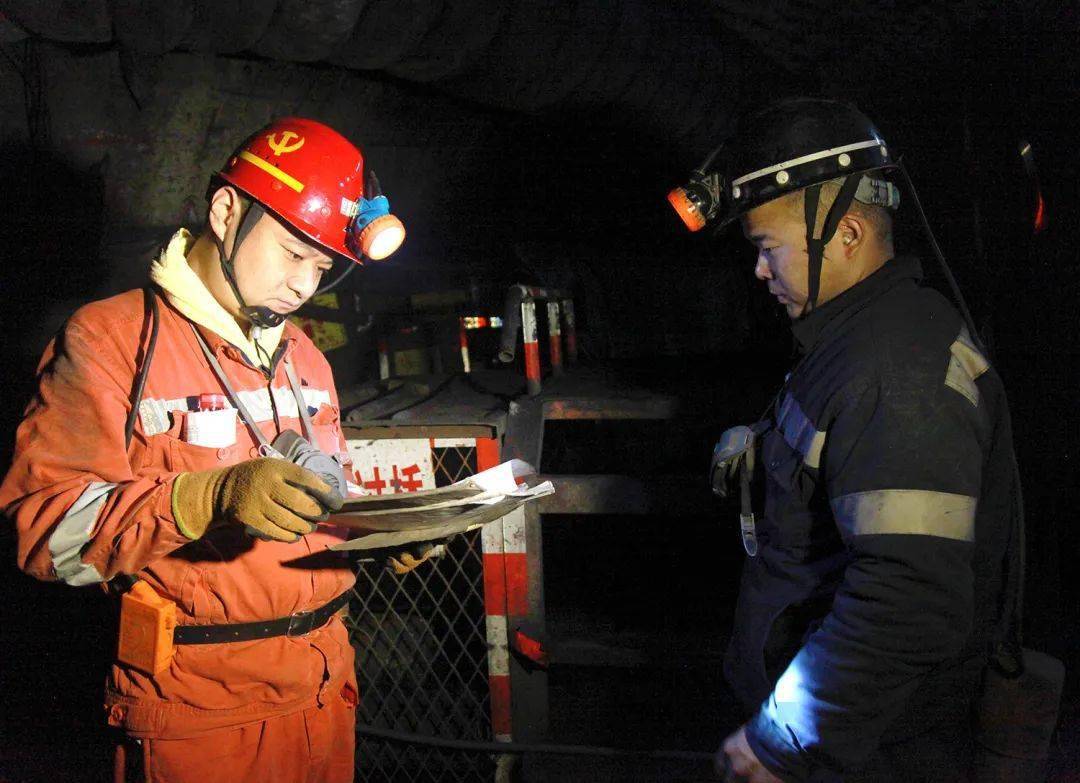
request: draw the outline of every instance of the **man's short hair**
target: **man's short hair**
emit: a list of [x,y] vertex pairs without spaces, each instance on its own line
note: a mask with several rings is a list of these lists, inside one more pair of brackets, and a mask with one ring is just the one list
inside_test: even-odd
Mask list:
[[[857,216],[870,226],[875,235],[882,241],[891,241],[893,218],[891,212],[884,207],[867,204],[853,199],[846,212]],[[840,177],[822,183],[819,199],[816,230],[820,231],[829,210],[835,201],[846,177]],[[805,201],[805,190],[799,190],[784,197],[790,209],[798,214],[801,219],[804,215]],[[873,176],[875,172],[867,172],[867,176]]]

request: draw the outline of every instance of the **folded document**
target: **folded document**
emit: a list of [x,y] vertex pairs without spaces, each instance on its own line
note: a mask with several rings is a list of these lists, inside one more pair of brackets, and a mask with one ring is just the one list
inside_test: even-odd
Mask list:
[[328,519],[326,523],[355,530],[359,535],[330,548],[339,551],[372,549],[447,538],[458,533],[469,531],[500,518],[531,501],[554,493],[554,486],[548,480],[531,487],[518,481],[536,473],[531,466],[520,460],[512,460],[448,486],[430,490],[390,495],[371,495],[349,498],[341,510]]

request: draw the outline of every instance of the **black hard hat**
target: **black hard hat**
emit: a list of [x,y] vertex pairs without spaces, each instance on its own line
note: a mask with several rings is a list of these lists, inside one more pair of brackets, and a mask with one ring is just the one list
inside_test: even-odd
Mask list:
[[[896,159],[874,124],[852,104],[837,100],[803,97],[782,99],[740,119],[735,133],[718,147],[693,171],[689,183],[668,193],[669,202],[689,229],[696,232],[711,223],[720,229],[752,209],[791,192],[805,190],[804,209],[808,262],[807,307],[812,309],[817,303],[824,250],[853,199],[892,209],[899,205],[899,191],[893,184],[868,174],[872,171],[898,171],[912,199],[924,231],[948,281],[972,338],[981,346],[975,324],[932,231],[913,184],[901,161]],[[820,195],[823,183],[842,178],[842,184],[819,229],[818,224]]]
[[693,174],[689,184],[670,193],[668,199],[690,229],[698,230],[708,224],[724,227],[751,209],[788,193],[837,178],[877,169],[890,169],[896,166],[887,144],[871,121],[851,104],[837,100],[799,97],[780,100],[741,118],[733,135],[722,143]]
[[[872,122],[852,105],[838,100],[788,97],[740,119],[736,133],[718,147],[692,174],[689,184],[671,190],[667,199],[689,229],[695,232],[711,223],[721,229],[748,211],[791,192],[806,190],[804,208],[809,258],[807,312],[817,304],[824,248],[836,231],[839,221],[863,187],[874,194],[873,203],[894,206],[888,186],[884,186],[885,198],[877,197],[878,187],[862,174],[867,171],[897,168],[886,143]],[[816,230],[821,184],[837,178],[844,178],[839,193],[827,212],[821,231]]]
[[728,208],[720,218],[722,226],[755,207],[791,192],[840,177],[876,169],[894,168],[887,143],[871,121],[851,104],[842,101],[810,98],[793,98],[777,102],[745,118],[740,122],[737,134],[721,151],[726,160]]

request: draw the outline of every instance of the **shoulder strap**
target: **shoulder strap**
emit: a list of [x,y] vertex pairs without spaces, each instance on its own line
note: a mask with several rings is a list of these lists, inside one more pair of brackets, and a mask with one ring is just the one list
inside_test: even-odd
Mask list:
[[[260,449],[270,448],[270,444],[235,391],[209,346],[195,324],[191,322],[191,328],[204,355],[213,371],[246,425],[260,445]],[[272,390],[267,392],[272,395]]]
[[[133,435],[135,423],[138,418],[140,406],[156,345],[160,319],[159,306],[153,284],[147,284],[144,288],[144,325],[140,333],[139,348],[135,360],[136,372],[130,399],[130,407],[125,426],[125,449],[129,448]],[[132,574],[118,573],[106,584],[106,590],[116,597],[128,590],[138,581],[138,577]],[[149,339],[146,341],[146,332],[149,331]]]
[[314,428],[303,397],[302,390],[296,376],[295,371],[290,360],[286,359],[284,362],[286,375],[288,380],[297,405],[305,436],[312,445],[317,447],[318,443],[315,437]]
[[[249,412],[236,393],[223,369],[195,324],[191,324],[194,333],[201,349],[210,366],[243,420],[262,447],[271,448],[271,444],[267,440]],[[304,434],[309,443],[317,446],[313,425],[298,381],[290,361],[285,359],[285,372],[298,409],[298,415],[301,421]],[[268,393],[273,394],[272,389]]]
[[[156,344],[160,320],[159,306],[153,284],[147,284],[144,288],[144,326],[140,334],[139,349],[135,363],[138,370],[133,381],[133,387],[130,399],[130,407],[125,426],[125,448],[129,447],[138,415]],[[149,339],[144,349],[143,344],[147,330],[149,330]]]

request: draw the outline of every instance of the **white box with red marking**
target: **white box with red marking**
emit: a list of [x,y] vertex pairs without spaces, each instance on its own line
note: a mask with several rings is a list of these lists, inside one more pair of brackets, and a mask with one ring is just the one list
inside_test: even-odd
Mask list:
[[432,441],[427,438],[410,438],[406,439],[366,439],[348,440],[348,449],[353,465],[352,481],[367,493],[380,495],[436,488],[432,454]]

